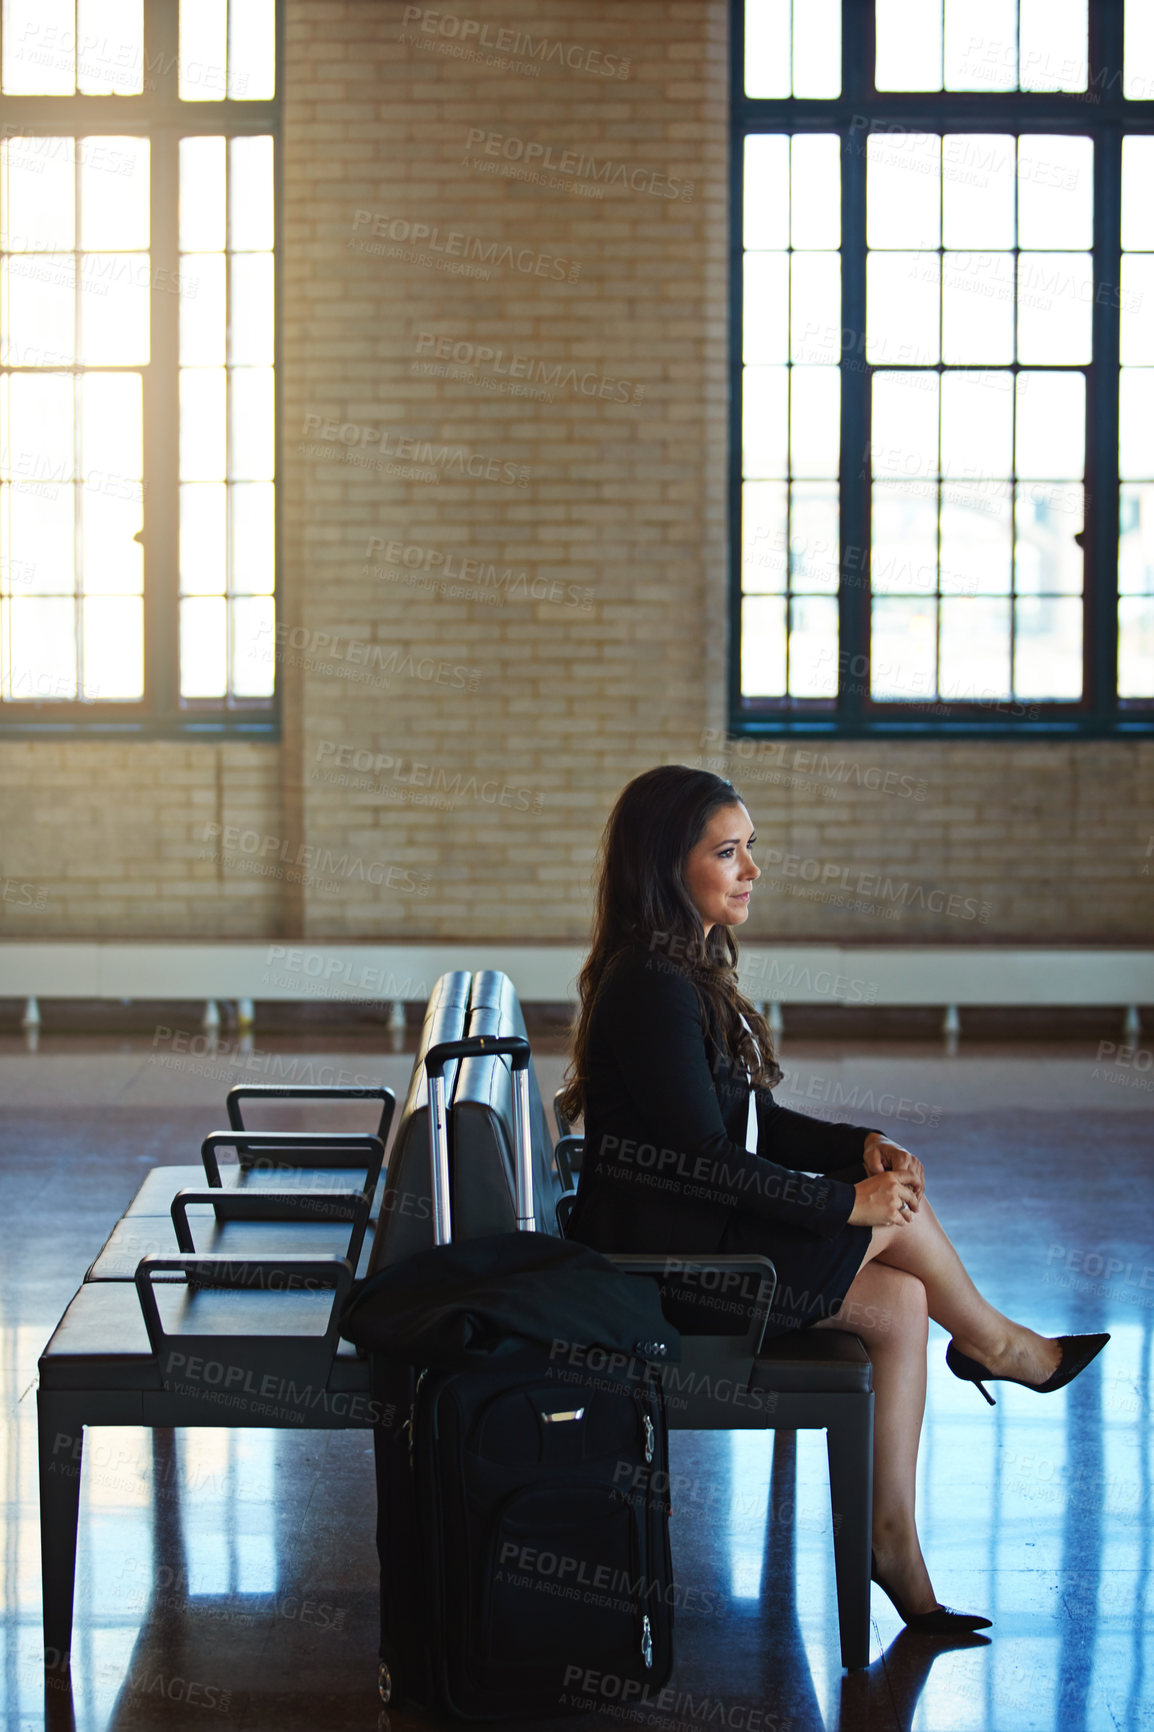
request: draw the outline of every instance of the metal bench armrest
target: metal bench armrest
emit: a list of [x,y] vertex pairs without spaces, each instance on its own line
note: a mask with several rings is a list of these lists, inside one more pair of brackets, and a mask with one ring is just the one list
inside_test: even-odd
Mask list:
[[[364,1191],[371,1196],[379,1177],[384,1157],[384,1146],[380,1137],[370,1133],[266,1131],[261,1132],[232,1130],[212,1133],[204,1139],[201,1149],[202,1159],[210,1185],[219,1188],[221,1181],[217,1152],[222,1147],[235,1149],[241,1166],[252,1165],[244,1157],[255,1150],[275,1151],[283,1157],[279,1164],[285,1168],[359,1166],[364,1164],[366,1172]],[[344,1152],[360,1154],[365,1160],[343,1163],[333,1159],[315,1157],[336,1155]],[[294,1154],[304,1158],[292,1160]]]
[[[325,1373],[339,1344],[339,1317],[355,1274],[347,1258],[284,1254],[272,1257],[235,1257],[223,1255],[147,1255],[138,1264],[135,1283],[149,1342],[164,1378],[174,1364],[188,1365],[189,1354],[211,1355],[228,1352],[235,1361],[245,1355],[275,1354],[279,1366],[293,1368],[299,1364],[302,1378]],[[181,1332],[171,1336],[165,1329],[156,1298],[153,1276],[167,1273],[182,1273],[189,1288],[224,1288],[270,1293],[333,1288],[333,1301],[323,1335],[238,1334]]]
[[574,1174],[579,1173],[584,1149],[584,1140],[582,1136],[565,1134],[558,1140],[554,1152],[555,1163],[563,1191],[568,1192],[574,1190]]
[[573,1132],[570,1122],[561,1111],[559,1105],[559,1098],[564,1092],[564,1088],[560,1088],[554,1092],[553,1103],[554,1114],[558,1129],[559,1136],[563,1138],[567,1137]]
[[228,1091],[226,1106],[229,1125],[234,1130],[244,1130],[242,1102],[246,1100],[266,1101],[283,1099],[304,1100],[372,1099],[382,1101],[381,1116],[375,1133],[383,1143],[387,1140],[396,1104],[395,1092],[384,1086],[363,1086],[254,1085],[237,1085]]
[[246,1192],[213,1187],[205,1190],[186,1188],[176,1193],[169,1208],[180,1253],[196,1255],[188,1212],[190,1207],[208,1205],[213,1207],[216,1220],[281,1221],[348,1221],[353,1227],[346,1256],[355,1266],[369,1218],[369,1198],[361,1191],[319,1193],[309,1192]]

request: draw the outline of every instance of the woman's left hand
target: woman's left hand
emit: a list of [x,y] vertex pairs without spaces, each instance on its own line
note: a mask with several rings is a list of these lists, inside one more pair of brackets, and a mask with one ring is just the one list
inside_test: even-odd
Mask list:
[[863,1155],[863,1162],[867,1172],[871,1176],[887,1171],[900,1171],[911,1180],[915,1187],[919,1201],[925,1190],[924,1168],[920,1160],[903,1147],[877,1132],[871,1132],[866,1140]]

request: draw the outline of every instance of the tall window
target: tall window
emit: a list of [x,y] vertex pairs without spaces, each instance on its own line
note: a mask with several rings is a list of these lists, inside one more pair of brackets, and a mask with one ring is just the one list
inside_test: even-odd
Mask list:
[[1154,196],[1154,137],[1129,135],[1123,140],[1121,229],[1122,261],[1122,324],[1120,354],[1120,456],[1119,651],[1118,696],[1132,700],[1148,699],[1154,691]]
[[0,13],[0,77],[5,123],[0,141],[0,730],[129,734],[266,733],[274,728],[273,627],[275,557],[274,242],[276,8],[271,0],[5,0]]
[[1147,0],[734,0],[734,189],[743,264],[734,297],[732,724],[736,729],[860,733],[1149,731],[1154,721],[1154,233],[1148,192],[1154,167],[1154,43]]

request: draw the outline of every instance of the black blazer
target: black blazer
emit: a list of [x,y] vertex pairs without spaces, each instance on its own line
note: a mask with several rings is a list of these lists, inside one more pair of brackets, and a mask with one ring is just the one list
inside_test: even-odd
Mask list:
[[729,1060],[714,1020],[686,972],[639,943],[614,959],[603,980],[590,1018],[583,1160],[568,1235],[605,1251],[715,1251],[735,1210],[832,1236],[845,1226],[856,1200],[853,1185],[830,1177],[808,1178],[805,1173],[827,1174],[860,1161],[868,1129],[823,1121],[778,1105],[768,1089],[755,1089],[759,1152],[745,1148],[750,1088],[743,1068]]

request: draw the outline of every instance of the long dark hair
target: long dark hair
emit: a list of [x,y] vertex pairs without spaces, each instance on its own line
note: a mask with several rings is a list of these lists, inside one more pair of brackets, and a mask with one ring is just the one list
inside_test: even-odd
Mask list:
[[[557,1108],[570,1123],[584,1115],[590,1018],[598,990],[614,958],[633,944],[648,946],[664,966],[680,968],[696,986],[700,1000],[714,1009],[729,1057],[748,1068],[755,1084],[771,1088],[783,1075],[773,1056],[772,1039],[766,1020],[739,991],[737,981],[737,946],[729,926],[714,923],[708,935],[684,880],[685,862],[715,812],[742,799],[730,781],[708,771],[681,765],[663,765],[640,774],[620,793],[602,836],[591,947],[578,979],[580,1003],[571,1032],[572,1054]],[[741,1023],[744,1015],[753,1036]]]

